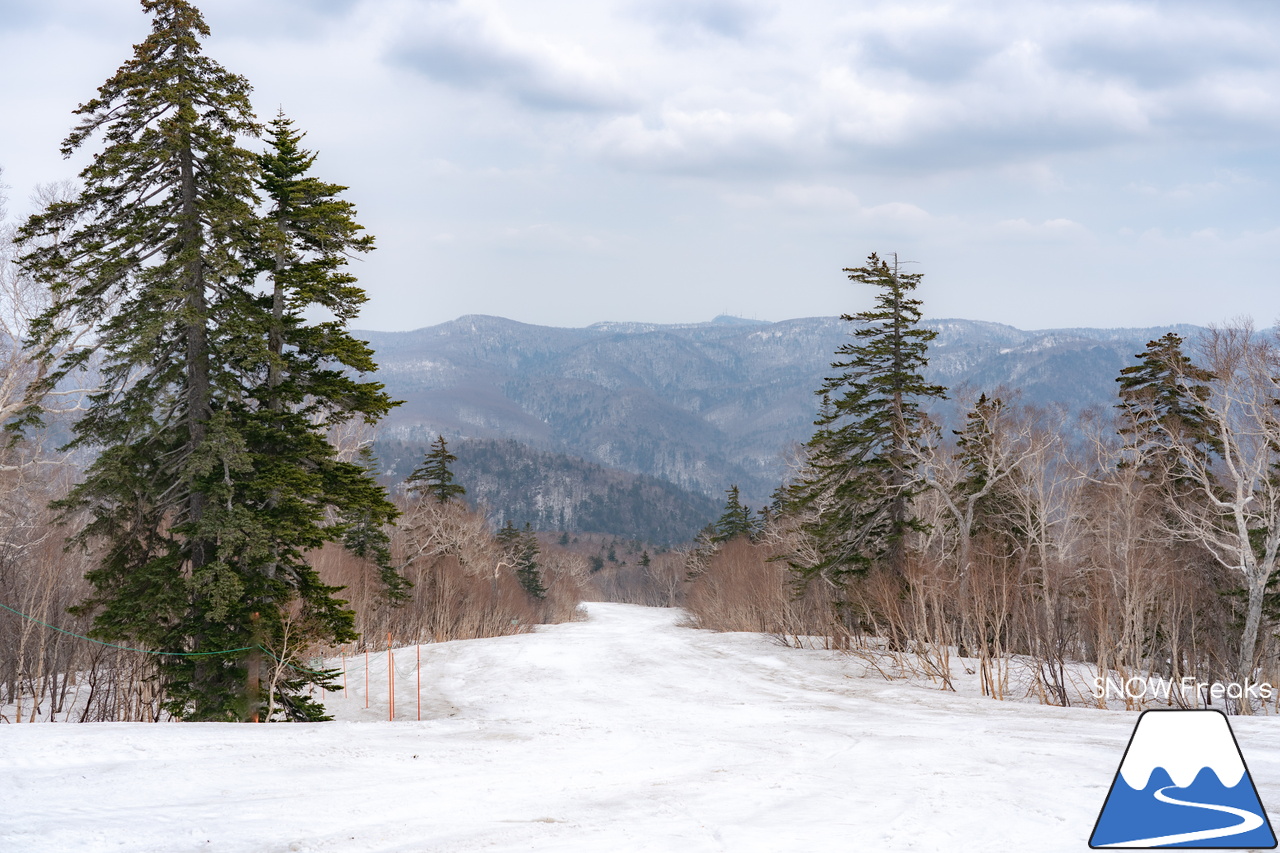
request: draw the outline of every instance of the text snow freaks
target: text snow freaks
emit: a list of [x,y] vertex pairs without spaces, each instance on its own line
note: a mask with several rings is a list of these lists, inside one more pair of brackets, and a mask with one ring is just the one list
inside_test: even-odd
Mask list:
[[1247,679],[1243,682],[1208,682],[1198,681],[1192,676],[1187,676],[1175,681],[1156,676],[1136,676],[1123,680],[1100,677],[1094,678],[1093,693],[1094,699],[1103,700],[1114,698],[1134,700],[1149,699],[1168,701],[1175,689],[1184,701],[1191,702],[1197,700],[1211,702],[1225,697],[1231,699],[1251,698],[1264,701],[1272,699],[1276,694],[1276,690],[1269,682],[1253,682]]

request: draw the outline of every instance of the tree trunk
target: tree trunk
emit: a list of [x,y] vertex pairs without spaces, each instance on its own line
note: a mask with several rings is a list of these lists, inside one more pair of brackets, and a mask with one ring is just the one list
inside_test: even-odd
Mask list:
[[[1249,593],[1245,625],[1236,670],[1237,677],[1242,684],[1253,675],[1257,641],[1260,628],[1266,583],[1265,573],[1260,580],[1251,580],[1248,589]],[[1242,701],[1242,710],[1248,712],[1247,701]]]
[[[182,215],[181,226],[181,250],[187,255],[183,269],[185,291],[185,375],[186,384],[187,458],[200,452],[207,437],[208,423],[212,415],[209,363],[207,317],[208,313],[202,253],[203,244],[197,202],[193,151],[189,140],[180,155]],[[209,544],[200,533],[207,498],[192,479],[187,479],[187,521],[194,528],[189,543],[189,567],[194,575],[211,560]],[[205,642],[199,594],[192,602],[196,627],[192,637],[193,649],[199,649]],[[209,658],[198,658],[192,680],[195,685],[201,684],[211,677],[210,667],[214,665]]]

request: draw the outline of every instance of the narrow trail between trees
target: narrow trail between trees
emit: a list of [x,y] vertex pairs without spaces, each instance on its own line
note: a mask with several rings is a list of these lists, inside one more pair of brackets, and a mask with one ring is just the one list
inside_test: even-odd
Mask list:
[[[1137,716],[996,701],[861,677],[863,666],[836,653],[790,649],[760,635],[711,633],[680,626],[681,611],[592,603],[586,621],[540,628],[532,634],[421,646],[423,722],[413,722],[415,648],[396,650],[397,722],[387,723],[385,653],[370,655],[370,709],[364,709],[363,676],[350,678],[351,696],[331,695],[326,703],[339,722],[307,725],[124,724],[0,726],[0,848],[30,851],[310,851],[314,853],[466,853],[470,851],[760,851],[1077,851],[1084,848]],[[1263,798],[1279,799],[1280,728],[1261,718],[1236,726]]]

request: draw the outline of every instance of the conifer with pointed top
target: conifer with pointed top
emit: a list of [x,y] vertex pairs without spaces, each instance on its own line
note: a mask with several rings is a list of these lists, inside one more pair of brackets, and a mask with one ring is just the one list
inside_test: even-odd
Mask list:
[[[374,370],[369,349],[344,333],[363,295],[340,270],[344,253],[369,247],[334,188],[304,177],[311,160],[291,150],[287,125],[273,125],[273,152],[261,158],[239,144],[261,133],[249,103],[249,83],[202,54],[200,41],[210,33],[198,10],[186,0],[141,0],[153,30],[93,100],[76,110],[82,118],[63,146],[68,155],[100,134],[106,144],[83,173],[80,195],[31,218],[21,231],[24,268],[53,291],[60,307],[34,323],[31,344],[50,369],[31,402],[90,357],[85,351],[53,364],[57,344],[84,325],[96,329],[103,387],[75,428],[74,447],[103,449],[62,507],[90,518],[79,539],[101,554],[83,610],[94,613],[97,636],[166,651],[160,662],[171,713],[189,720],[257,719],[266,703],[250,677],[259,643],[296,666],[276,684],[276,703],[290,719],[323,719],[322,708],[300,694],[312,684],[329,685],[331,675],[297,665],[301,641],[338,643],[353,639],[353,615],[303,559],[306,551],[343,537],[359,511],[385,523],[395,510],[359,465],[339,462],[323,429],[354,417],[375,421],[393,404],[377,384],[350,378],[345,369]],[[312,304],[329,308],[336,320],[308,325],[303,312]],[[259,187],[275,205],[269,217],[258,215]],[[256,283],[265,272],[272,282],[265,297]]]
[[959,563],[966,572],[969,540],[982,538],[1006,557],[1026,547],[1029,533],[1025,521],[1020,521],[1016,493],[1024,477],[1020,469],[1007,467],[1001,460],[999,447],[1008,441],[1000,436],[1007,428],[1009,409],[1001,397],[989,397],[983,392],[972,409],[967,413],[963,429],[951,431],[957,437],[955,459],[965,474],[955,485],[956,503],[962,509],[957,518],[958,527],[963,528],[967,517],[969,530],[958,530],[962,543]]
[[516,528],[509,518],[499,531],[496,538],[514,565],[516,576],[524,590],[533,598],[542,599],[546,596],[546,588],[543,582],[539,563],[540,547],[530,523],[526,523],[523,529]]
[[[376,564],[389,599],[404,599],[408,583],[392,568],[386,528],[399,514],[376,479],[376,461],[369,446],[360,447],[354,460],[342,461],[324,433],[329,426],[356,418],[372,425],[395,405],[379,383],[359,378],[377,369],[368,345],[352,337],[346,327],[368,297],[346,269],[351,253],[371,251],[374,241],[355,220],[355,206],[339,197],[346,187],[321,181],[310,173],[317,155],[300,147],[303,135],[281,111],[267,127],[267,150],[257,158],[261,171],[258,184],[268,206],[263,237],[254,250],[255,270],[264,275],[271,290],[259,298],[257,317],[265,318],[265,327],[246,326],[241,351],[247,354],[244,374],[252,378],[253,418],[259,427],[261,468],[314,472],[319,477],[270,492],[264,509],[277,513],[300,500],[314,507],[331,509],[338,523],[326,526],[325,539],[342,542],[353,554]],[[335,319],[318,323],[308,322],[307,313],[319,307]]]
[[432,445],[425,457],[423,463],[415,469],[405,481],[412,493],[432,495],[438,503],[444,504],[465,494],[465,488],[454,482],[454,477],[450,465],[457,461],[457,457],[448,451],[445,437],[441,434]]
[[1190,452],[1205,459],[1220,447],[1204,405],[1209,396],[1213,374],[1195,365],[1183,351],[1183,338],[1170,331],[1157,340],[1150,341],[1137,357],[1140,361],[1121,370],[1117,379],[1120,401],[1117,405],[1125,419],[1120,431],[1129,447],[1143,450],[1140,471],[1147,480],[1163,481],[1167,478],[1170,486],[1179,487],[1186,475],[1186,462],[1180,455]]
[[727,498],[724,511],[713,527],[714,532],[710,541],[714,544],[723,543],[739,537],[753,538],[758,526],[749,508],[741,503],[738,485],[733,485],[726,492]]
[[878,288],[875,308],[841,318],[856,325],[851,342],[841,345],[831,366],[836,372],[815,392],[823,402],[815,434],[807,444],[808,471],[787,490],[786,507],[803,519],[800,526],[821,556],[817,560],[791,562],[803,579],[823,575],[836,580],[863,573],[879,561],[901,574],[905,563],[905,536],[922,525],[910,513],[910,502],[920,487],[915,462],[926,423],[922,402],[945,397],[945,387],[926,383],[921,372],[927,364],[927,347],[937,333],[919,326],[921,301],[910,296],[923,275],[900,272],[896,258],[891,266],[873,253],[864,267],[845,269],[851,280]]

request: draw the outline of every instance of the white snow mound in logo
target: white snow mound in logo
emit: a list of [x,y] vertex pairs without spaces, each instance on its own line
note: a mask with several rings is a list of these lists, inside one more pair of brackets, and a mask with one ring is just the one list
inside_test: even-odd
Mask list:
[[1211,768],[1222,784],[1230,788],[1238,784],[1246,771],[1225,716],[1210,712],[1162,712],[1145,714],[1142,718],[1120,770],[1125,782],[1135,790],[1144,790],[1155,767],[1163,767],[1177,787],[1190,787],[1200,769]]

